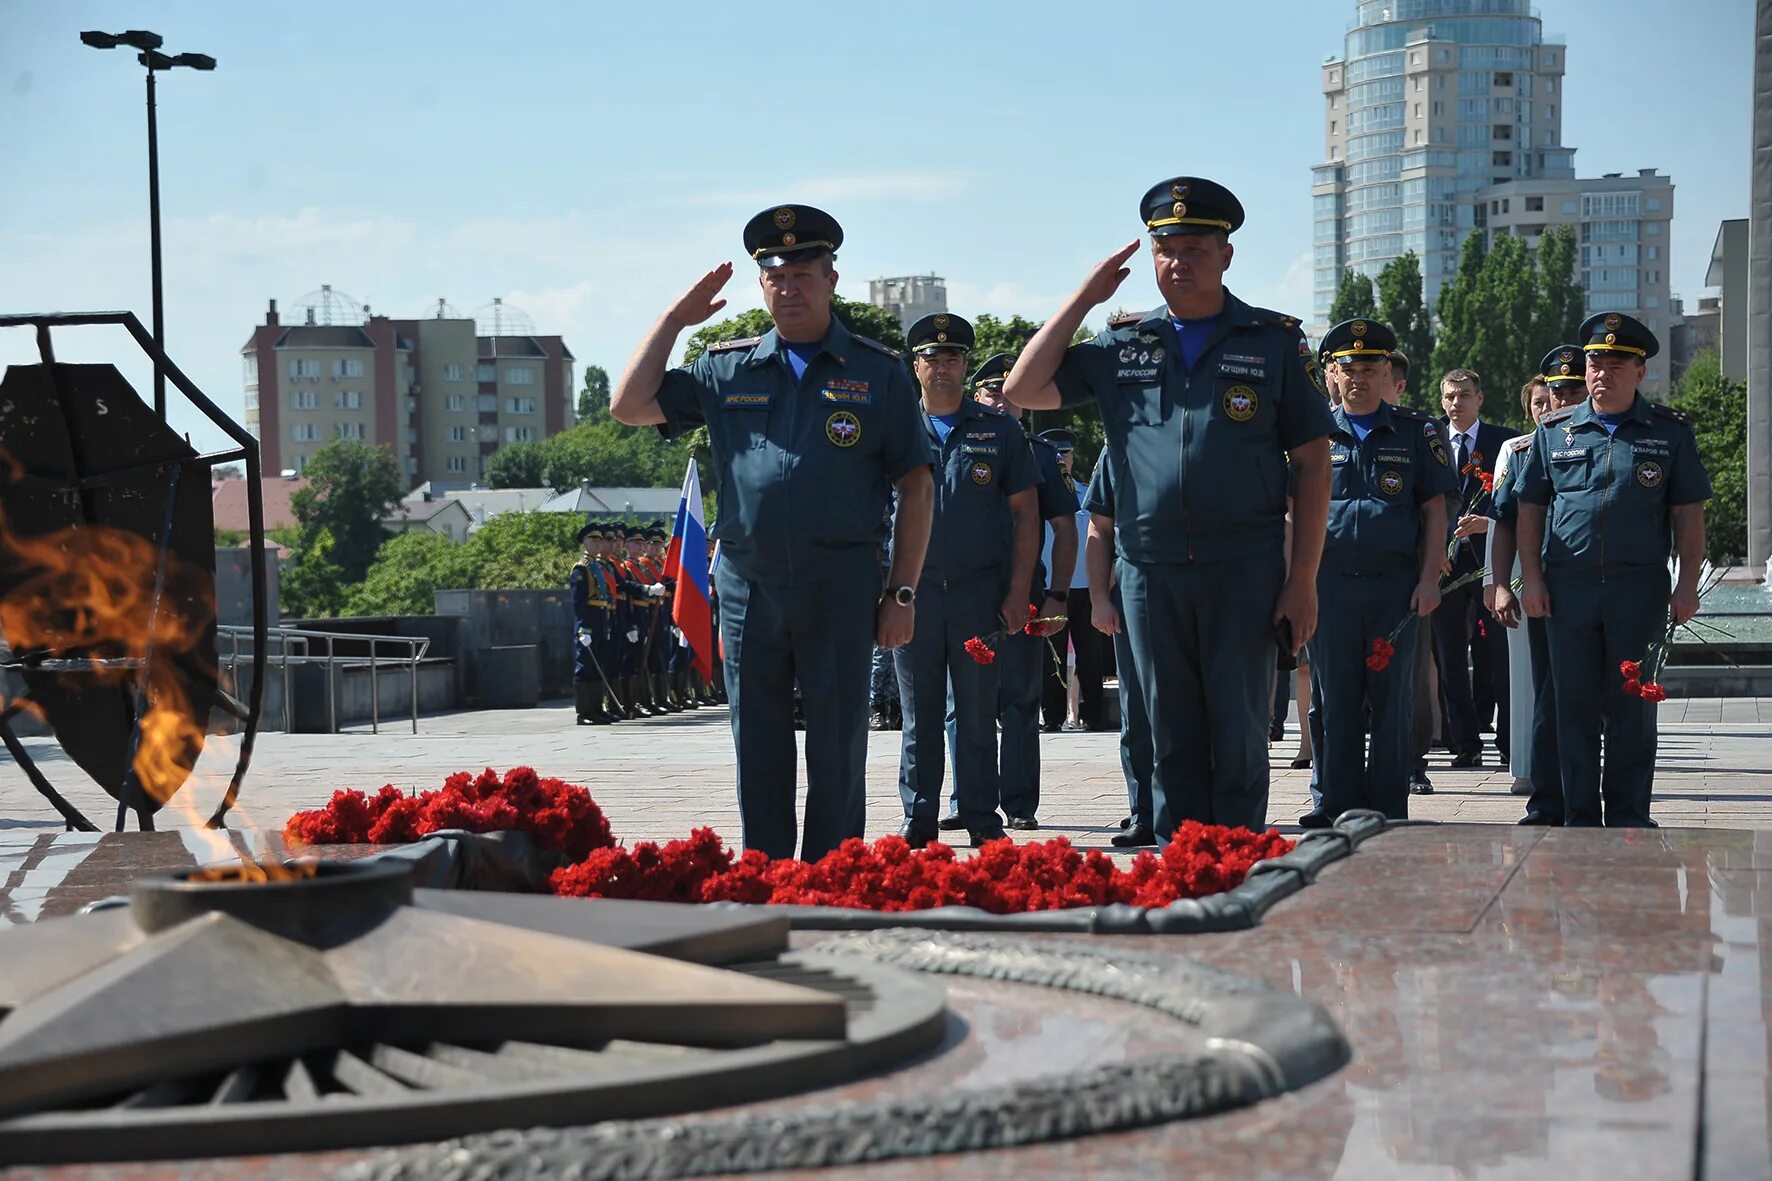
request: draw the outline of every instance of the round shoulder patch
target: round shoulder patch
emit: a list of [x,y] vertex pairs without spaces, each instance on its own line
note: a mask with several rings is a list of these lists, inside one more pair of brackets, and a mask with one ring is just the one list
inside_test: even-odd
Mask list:
[[1237,422],[1247,422],[1255,416],[1259,407],[1259,398],[1252,388],[1238,384],[1227,391],[1222,400],[1223,408],[1227,416]]
[[862,434],[860,421],[853,413],[846,411],[838,411],[829,416],[825,425],[826,438],[838,447],[847,448],[855,446],[860,440]]

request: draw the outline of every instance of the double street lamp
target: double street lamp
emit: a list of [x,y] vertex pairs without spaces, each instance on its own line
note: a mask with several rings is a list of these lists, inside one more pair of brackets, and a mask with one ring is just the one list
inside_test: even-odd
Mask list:
[[[138,50],[138,61],[147,69],[146,80],[151,254],[152,330],[157,350],[164,354],[164,334],[155,93],[155,73],[181,67],[209,71],[215,68],[215,58],[203,54],[187,53],[171,56],[159,51],[164,40],[157,34],[143,29],[114,34],[95,31],[81,32],[81,41],[90,47],[107,50],[123,46]],[[164,420],[166,411],[165,376],[160,359],[156,356],[154,375],[154,405],[157,416]]]

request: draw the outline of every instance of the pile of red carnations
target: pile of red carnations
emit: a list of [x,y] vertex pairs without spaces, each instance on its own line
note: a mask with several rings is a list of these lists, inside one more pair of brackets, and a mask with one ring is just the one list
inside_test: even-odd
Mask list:
[[552,873],[546,888],[557,895],[695,903],[723,901],[907,911],[969,905],[998,915],[1120,903],[1149,908],[1223,892],[1238,886],[1256,862],[1290,852],[1294,843],[1277,833],[1185,822],[1160,854],[1145,851],[1125,865],[1100,852],[1076,850],[1065,837],[1019,845],[1005,838],[962,859],[945,843],[914,850],[901,836],[888,836],[871,843],[852,838],[814,863],[772,858],[754,849],[736,855],[711,828],[696,828],[687,839],[615,846],[607,821],[586,790],[518,767],[506,774],[453,775],[441,791],[410,796],[389,785],[373,796],[340,790],[324,808],[292,816],[284,834],[290,841],[309,844],[406,842],[446,827],[482,832],[513,828],[533,834],[542,848],[561,854],[568,864]]
[[447,777],[441,790],[409,795],[388,784],[371,797],[358,790],[339,790],[322,809],[295,813],[285,825],[284,836],[291,844],[406,844],[438,830],[457,829],[480,833],[512,829],[530,834],[540,848],[575,862],[614,843],[606,817],[585,789],[554,778],[540,778],[530,767],[517,767],[500,776],[489,768],[475,776],[463,771]]

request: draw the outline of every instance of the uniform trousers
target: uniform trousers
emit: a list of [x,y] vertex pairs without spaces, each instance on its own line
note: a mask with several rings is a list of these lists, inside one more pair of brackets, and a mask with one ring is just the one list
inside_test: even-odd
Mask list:
[[1530,759],[1527,773],[1533,789],[1526,806],[1527,814],[1544,818],[1552,824],[1564,824],[1566,815],[1557,732],[1558,707],[1552,670],[1547,619],[1526,618],[1525,627],[1531,666],[1531,698],[1533,709],[1530,731]]
[[937,828],[945,767],[944,743],[950,682],[953,692],[955,785],[959,816],[968,830],[991,830],[1002,824],[997,814],[999,782],[996,730],[1002,641],[996,663],[980,665],[965,650],[965,641],[1003,630],[996,612],[1002,600],[1003,578],[997,571],[955,578],[924,577],[917,589],[915,630],[911,642],[895,652],[903,720],[899,788],[905,818],[919,831],[932,834]]
[[1641,660],[1650,644],[1663,638],[1668,617],[1669,576],[1664,567],[1652,567],[1620,573],[1551,575],[1547,578],[1552,613],[1547,622],[1551,668],[1557,694],[1557,739],[1567,826],[1648,827],[1657,740],[1654,704],[1624,693],[1620,663]]
[[1272,615],[1284,577],[1284,560],[1277,546],[1271,554],[1229,561],[1168,564],[1119,561],[1117,571],[1133,665],[1152,724],[1154,755],[1152,799],[1155,834],[1166,841],[1184,819],[1260,830],[1266,826],[1269,779],[1267,740],[1275,647]]
[[717,571],[725,682],[738,765],[738,794],[745,848],[757,848],[774,858],[794,857],[796,843],[794,689],[797,681],[805,694],[807,791],[801,859],[814,861],[850,837],[862,837],[865,827],[865,777],[869,667],[881,581],[878,565],[870,554],[858,563],[831,562],[828,577],[815,582],[787,584],[747,580],[729,559]]
[[1120,760],[1128,791],[1129,811],[1133,827],[1154,828],[1152,789],[1153,749],[1150,718],[1137,679],[1133,674],[1134,665],[1118,585],[1109,593],[1123,626],[1112,638],[1112,649],[1119,672],[1118,681],[1121,721]]
[[1363,575],[1324,570],[1318,577],[1319,621],[1309,654],[1313,717],[1320,718],[1320,734],[1314,735],[1311,787],[1317,809],[1334,818],[1351,808],[1376,809],[1392,819],[1407,819],[1409,774],[1412,764],[1415,650],[1425,622],[1417,618],[1403,625],[1388,667],[1378,671],[1365,667],[1373,639],[1385,637],[1412,615],[1409,604],[1416,581],[1413,560],[1405,558],[1395,569]]

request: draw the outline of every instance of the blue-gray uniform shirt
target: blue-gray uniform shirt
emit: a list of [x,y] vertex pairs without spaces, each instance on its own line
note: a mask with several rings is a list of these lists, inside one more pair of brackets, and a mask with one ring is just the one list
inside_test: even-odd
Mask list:
[[1040,478],[1026,436],[1019,423],[1009,415],[964,398],[952,428],[943,442],[926,415],[920,415],[924,432],[938,456],[932,529],[923,569],[924,578],[957,578],[1006,570],[1010,555],[1009,538],[1003,527],[1007,498],[1036,485]]
[[1672,551],[1671,507],[1707,501],[1713,492],[1691,431],[1682,414],[1638,396],[1625,419],[1610,434],[1588,402],[1552,412],[1539,422],[1516,495],[1530,504],[1549,505],[1542,557],[1545,572],[1551,575],[1628,573],[1649,568],[1664,568]]
[[1083,500],[1082,508],[1092,514],[1113,518],[1115,510],[1114,499],[1114,482],[1111,466],[1103,455],[1086,490]]
[[1069,347],[1055,379],[1064,406],[1097,402],[1108,441],[1103,467],[1118,465],[1114,482],[1126,501],[1116,516],[1120,553],[1135,564],[1228,561],[1282,549],[1288,485],[1286,451],[1329,434],[1329,406],[1315,375],[1314,356],[1293,318],[1247,305],[1228,292],[1213,335],[1191,368],[1184,368],[1176,332],[1166,308],[1110,319],[1107,329],[1090,341]]
[[658,393],[665,438],[674,438],[705,422],[714,457],[718,509],[713,533],[724,557],[743,578],[776,583],[804,583],[830,577],[832,566],[849,561],[872,565],[887,531],[889,499],[894,483],[918,467],[933,464],[936,455],[907,370],[894,350],[854,334],[833,317],[820,351],[797,382],[778,334],[713,346],[690,366],[668,371]]
[[1333,429],[1330,434],[1331,498],[1321,570],[1339,573],[1372,574],[1416,567],[1420,559],[1421,504],[1455,491],[1457,486],[1436,421],[1381,402],[1365,440],[1359,440],[1342,407],[1332,410]]

